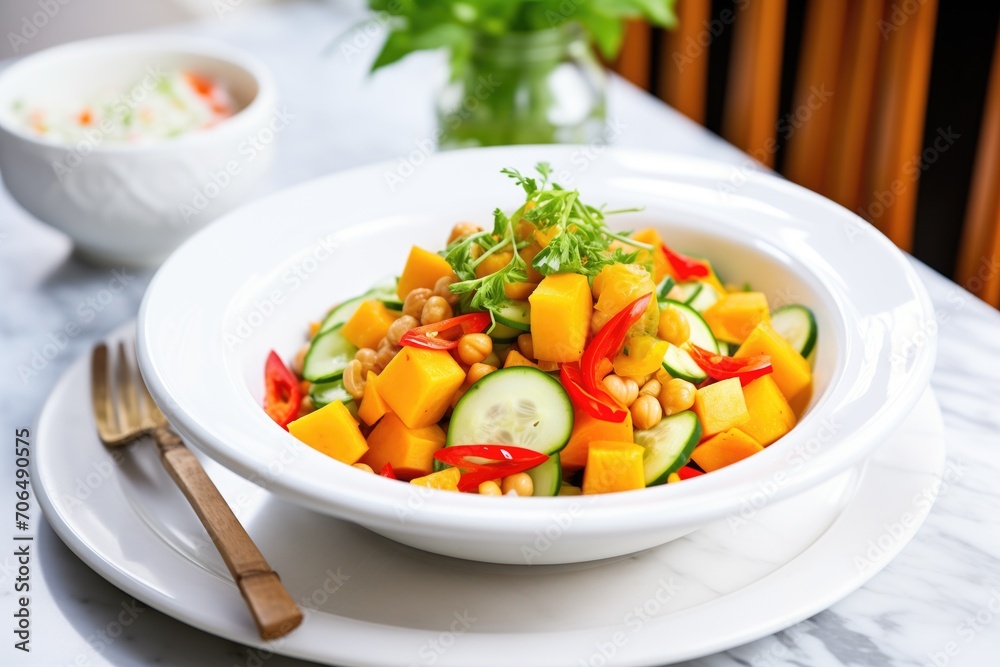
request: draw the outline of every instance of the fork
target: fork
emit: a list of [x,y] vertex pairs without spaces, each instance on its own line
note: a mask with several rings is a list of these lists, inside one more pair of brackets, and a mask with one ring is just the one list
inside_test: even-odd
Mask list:
[[100,439],[108,447],[122,446],[150,435],[157,444],[161,460],[171,477],[182,491],[211,537],[247,603],[262,639],[267,640],[283,636],[301,624],[303,614],[266,561],[196,458],[169,426],[165,417],[153,401],[142,379],[130,364],[125,345],[121,342],[113,381],[109,349],[103,342],[93,349],[91,361],[91,394],[93,411]]

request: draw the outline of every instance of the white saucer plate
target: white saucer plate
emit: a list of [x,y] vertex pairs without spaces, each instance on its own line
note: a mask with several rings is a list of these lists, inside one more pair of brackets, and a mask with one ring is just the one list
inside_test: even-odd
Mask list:
[[356,525],[295,506],[203,457],[204,466],[294,597],[306,608],[306,622],[286,639],[261,643],[238,591],[203,528],[158,461],[155,446],[148,442],[111,452],[98,442],[89,410],[88,362],[81,358],[61,380],[40,415],[33,474],[39,501],[56,532],[79,557],[113,584],[160,611],[207,632],[272,652],[336,665],[541,666],[661,665],[718,652],[779,631],[830,606],[865,583],[905,546],[929,512],[944,465],[943,425],[935,397],[928,390],[905,422],[862,464],[787,502],[768,502],[772,491],[764,484],[739,512],[666,545],[618,559],[573,565],[511,566],[462,561],[419,551],[382,538]]

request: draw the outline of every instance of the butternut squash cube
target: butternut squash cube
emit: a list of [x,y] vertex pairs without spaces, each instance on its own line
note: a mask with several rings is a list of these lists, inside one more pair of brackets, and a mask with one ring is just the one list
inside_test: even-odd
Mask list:
[[354,418],[342,402],[337,400],[288,424],[289,432],[298,439],[318,451],[349,465],[356,463],[367,451],[368,445]]
[[607,493],[645,488],[643,461],[644,448],[631,442],[599,441],[590,442],[582,489],[583,494]]
[[701,422],[703,430],[703,437],[708,437],[747,423],[749,415],[739,378],[731,378],[697,389],[693,409]]
[[761,322],[750,334],[733,356],[739,359],[764,354],[770,356],[773,369],[771,376],[789,403],[796,415],[801,415],[810,399],[812,384],[812,373],[808,362],[782,337],[771,326],[769,322]]
[[750,436],[738,429],[733,428],[718,434],[697,446],[692,454],[692,460],[696,463],[706,472],[710,472],[734,463],[763,450],[762,445]]
[[528,299],[533,291],[537,288],[538,282],[515,282],[513,283],[505,283],[504,288],[505,295],[511,300],[520,301],[524,301]]
[[397,295],[400,300],[405,300],[406,296],[414,289],[422,287],[432,289],[437,281],[443,277],[455,277],[451,267],[443,257],[413,245],[409,255],[402,274],[397,285]]
[[504,268],[509,264],[513,257],[513,251],[508,248],[500,250],[484,258],[476,267],[475,271],[477,278],[482,278],[492,274]]
[[633,425],[630,412],[626,411],[626,416],[624,422],[616,423],[598,419],[579,409],[574,406],[574,422],[570,440],[566,446],[560,453],[560,459],[562,467],[572,470],[582,468],[586,465],[590,444],[594,441],[608,441],[633,442]]
[[738,428],[752,437],[765,447],[771,444],[791,430],[795,425],[797,420],[794,412],[771,376],[765,375],[742,387],[750,419]]
[[654,228],[646,228],[633,233],[630,237],[637,241],[655,246],[652,251],[640,250],[636,262],[642,264],[651,263],[653,268],[653,279],[657,284],[666,276],[670,274],[670,265],[662,248],[664,241]]
[[450,405],[452,397],[465,380],[466,374],[448,352],[439,350],[428,350],[411,347],[403,347],[381,373],[377,383],[378,392],[392,411],[410,428],[421,428],[438,422]]
[[453,467],[410,480],[411,484],[440,490],[453,491],[458,491],[458,484],[461,474],[459,469]]
[[593,304],[590,285],[586,276],[575,274],[554,274],[545,277],[530,296],[531,314],[530,320],[534,355],[537,359],[561,363],[579,361],[582,357],[590,327]]
[[506,356],[503,367],[507,368],[515,366],[528,366],[537,368],[536,364],[522,355],[518,350],[511,349]]
[[381,397],[376,388],[377,376],[374,372],[369,371],[366,380],[365,391],[358,409],[358,416],[367,426],[372,426],[377,422],[386,414],[390,412],[390,408]]
[[376,348],[378,344],[385,335],[399,314],[388,309],[385,304],[377,300],[367,300],[362,302],[356,311],[341,328],[341,334],[353,345],[358,348]]
[[733,292],[725,295],[702,314],[717,339],[732,343],[742,343],[761,321],[770,323],[769,308],[766,296],[760,292]]
[[376,471],[381,471],[388,462],[399,479],[407,480],[430,474],[433,470],[433,454],[445,445],[445,432],[436,424],[416,429],[408,428],[395,414],[387,413],[368,436],[369,450],[361,460]]

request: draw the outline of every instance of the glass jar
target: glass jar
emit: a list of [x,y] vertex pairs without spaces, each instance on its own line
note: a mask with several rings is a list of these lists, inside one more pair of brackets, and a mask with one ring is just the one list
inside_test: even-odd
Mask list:
[[549,29],[496,36],[481,34],[476,36],[468,63],[441,92],[437,110],[442,148],[513,144],[586,143],[599,138],[605,119],[605,74],[579,24],[568,23]]

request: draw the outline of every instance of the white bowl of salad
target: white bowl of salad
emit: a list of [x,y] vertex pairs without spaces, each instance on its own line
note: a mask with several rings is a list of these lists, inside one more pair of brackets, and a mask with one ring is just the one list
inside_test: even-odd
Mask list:
[[[305,507],[353,521],[405,544],[449,556],[511,564],[569,563],[619,556],[664,543],[721,518],[745,521],[746,511],[792,496],[856,465],[908,414],[929,380],[935,349],[925,330],[934,317],[927,295],[903,255],[867,223],[820,196],[770,175],[752,174],[736,194],[719,191],[732,167],[685,157],[615,150],[581,172],[573,170],[574,147],[530,146],[456,152],[436,156],[390,195],[383,164],[331,175],[235,212],[182,247],[153,279],[141,308],[137,341],[140,365],[156,401],[184,437],[232,470]],[[297,220],[290,233],[267,244],[249,242],[276,217]],[[206,286],[187,268],[220,261],[217,280]],[[233,249],[220,260],[217,247]],[[198,291],[197,304],[183,296]]]
[[0,73],[0,170],[9,193],[32,215],[69,235],[82,255],[102,263],[157,264],[193,232],[245,200],[268,168],[272,151],[265,146],[274,136],[275,88],[268,71],[252,57],[225,45],[189,38],[143,35],[93,39],[56,47],[25,58]]

